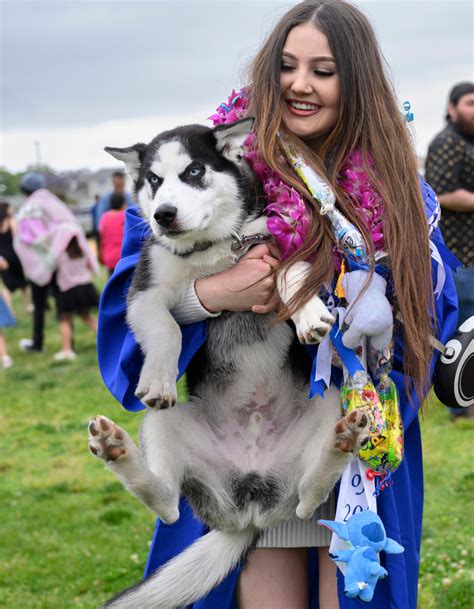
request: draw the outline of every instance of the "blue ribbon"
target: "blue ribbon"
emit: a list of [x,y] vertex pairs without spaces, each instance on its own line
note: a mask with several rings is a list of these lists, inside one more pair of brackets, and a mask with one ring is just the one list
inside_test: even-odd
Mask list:
[[229,105],[224,104],[226,103],[221,103],[219,107],[224,109],[224,110],[228,112],[234,107],[236,102],[240,97],[240,95],[237,95],[231,100]]
[[457,270],[463,264],[459,260],[444,244],[440,239],[434,238],[431,239],[436,246],[444,263],[448,266],[454,271],[456,272]]
[[[335,348],[350,376],[354,376],[355,373],[360,370],[364,370],[364,368],[353,350],[345,347],[342,341],[343,333],[338,325],[335,323],[331,330],[330,335],[333,344]],[[317,346],[308,346],[307,349],[311,356],[313,356],[313,362],[311,374],[310,392],[309,397],[311,398],[317,395],[324,397],[324,392],[327,387],[322,379],[318,381],[315,380],[317,356]]]

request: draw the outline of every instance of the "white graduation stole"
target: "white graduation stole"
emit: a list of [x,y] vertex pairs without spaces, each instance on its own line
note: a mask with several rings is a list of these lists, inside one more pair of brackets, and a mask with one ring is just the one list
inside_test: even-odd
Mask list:
[[[368,468],[358,457],[354,456],[351,462],[347,466],[342,475],[336,510],[335,520],[339,522],[346,522],[352,515],[365,510],[370,510],[377,513],[377,509],[375,493],[375,481],[367,479],[366,472]],[[341,550],[346,550],[352,547],[349,543],[341,539],[333,532],[329,551],[331,554],[336,553]],[[346,563],[340,562],[335,562],[343,574],[345,574],[346,568]]]

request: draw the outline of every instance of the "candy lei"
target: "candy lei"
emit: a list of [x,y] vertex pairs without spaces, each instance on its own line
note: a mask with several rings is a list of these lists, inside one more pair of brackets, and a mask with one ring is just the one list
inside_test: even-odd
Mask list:
[[[246,149],[245,158],[262,184],[268,203],[265,210],[268,216],[268,228],[273,235],[280,249],[283,258],[287,258],[302,247],[310,226],[310,215],[306,205],[299,193],[284,181],[279,174],[266,165],[255,146],[255,138],[252,133],[245,142]],[[383,228],[382,221],[383,203],[381,197],[372,187],[368,176],[363,167],[362,154],[355,149],[347,157],[340,172],[338,182],[340,186],[355,202],[363,220],[372,235],[375,251],[383,250]],[[245,117],[248,106],[248,89],[243,89],[238,92],[232,91],[228,101],[219,106],[216,113],[208,118],[213,121],[214,126],[225,123],[231,123]],[[335,252],[336,259],[339,254]]]

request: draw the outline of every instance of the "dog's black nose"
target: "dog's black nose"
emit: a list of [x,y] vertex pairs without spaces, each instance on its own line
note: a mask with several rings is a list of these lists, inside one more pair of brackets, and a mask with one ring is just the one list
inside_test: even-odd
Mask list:
[[164,204],[158,207],[154,215],[154,218],[158,225],[166,228],[170,226],[175,219],[177,215],[177,208],[171,205]]

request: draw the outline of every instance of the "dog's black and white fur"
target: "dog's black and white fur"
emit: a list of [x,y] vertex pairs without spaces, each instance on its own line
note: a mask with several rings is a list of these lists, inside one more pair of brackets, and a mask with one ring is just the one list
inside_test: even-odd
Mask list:
[[[242,147],[252,125],[250,118],[229,126],[223,125],[214,129],[198,126],[181,127],[157,136],[149,145],[139,144],[127,149],[106,149],[124,162],[135,183],[142,214],[154,233],[143,251],[128,297],[128,321],[144,353],[144,363],[136,393],[149,408],[143,420],[139,450],[126,432],[101,415],[89,423],[90,451],[105,461],[128,488],[168,524],[177,520],[179,495],[186,496],[198,516],[213,530],[149,578],[104,605],[112,608],[170,609],[187,605],[208,593],[238,562],[263,529],[277,525],[295,515],[306,520],[326,498],[365,436],[366,417],[355,412],[340,421],[339,391],[330,388],[325,398],[308,399],[309,360],[289,323],[272,324],[272,315],[225,312],[209,321],[207,341],[187,369],[190,402],[163,410],[176,402],[177,362],[181,347],[181,331],[170,313],[194,279],[224,270],[235,262],[230,247],[234,231],[250,234],[265,231],[265,221],[253,177],[242,156]],[[308,342],[317,342],[327,333],[333,320],[323,303],[316,296],[293,317],[298,335]],[[305,272],[305,263],[299,263],[277,282],[284,303],[294,294]]]

